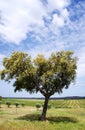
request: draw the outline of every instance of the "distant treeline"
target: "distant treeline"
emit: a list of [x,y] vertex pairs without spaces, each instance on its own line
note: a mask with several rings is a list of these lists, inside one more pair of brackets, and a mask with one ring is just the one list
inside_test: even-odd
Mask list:
[[[85,99],[85,96],[81,97],[82,96],[70,96],[66,97],[55,97],[49,98],[53,100],[60,99]],[[6,98],[17,99],[30,99],[33,100],[31,99],[35,100],[33,99],[38,100],[43,100],[45,98],[41,97],[29,97],[31,98],[27,97],[3,97],[1,98],[5,98],[8,99]]]

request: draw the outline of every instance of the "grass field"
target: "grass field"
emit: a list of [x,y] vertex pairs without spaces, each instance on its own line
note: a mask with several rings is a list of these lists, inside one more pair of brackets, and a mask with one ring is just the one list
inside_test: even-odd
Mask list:
[[[51,109],[48,109],[47,114],[47,119],[44,123],[44,121],[38,121],[39,116],[41,115],[42,109],[42,107],[38,112],[35,106],[37,102],[43,105],[43,100],[38,100],[16,99],[3,99],[2,102],[3,103],[0,109],[0,130],[85,130],[85,100],[52,100],[48,103],[52,105]],[[16,108],[14,104],[16,102],[20,103],[18,104],[25,103],[25,107],[22,107],[20,104],[16,111]],[[9,109],[5,104],[8,101],[10,101],[12,105],[11,105]]]

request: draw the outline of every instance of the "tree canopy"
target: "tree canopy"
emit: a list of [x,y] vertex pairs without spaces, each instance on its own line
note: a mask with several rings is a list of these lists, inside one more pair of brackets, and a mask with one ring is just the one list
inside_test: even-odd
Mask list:
[[1,79],[9,82],[13,79],[15,79],[14,82],[13,86],[15,87],[15,93],[16,91],[20,91],[23,89],[30,93],[39,92],[45,97],[45,101],[41,118],[44,120],[46,118],[46,114],[48,101],[50,97],[51,96],[56,93],[62,93],[63,88],[67,89],[71,83],[75,81],[77,65],[77,58],[73,56],[73,51],[59,51],[61,52],[56,52],[51,54],[49,58],[45,58],[45,56],[41,54],[38,54],[37,56],[34,60],[27,54],[23,52],[14,52],[9,58],[5,58],[3,61],[3,63],[4,69],[0,71],[0,75]]

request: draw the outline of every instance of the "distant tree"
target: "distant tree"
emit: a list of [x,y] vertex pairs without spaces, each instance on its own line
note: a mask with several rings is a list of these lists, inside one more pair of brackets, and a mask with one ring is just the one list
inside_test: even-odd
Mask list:
[[14,103],[16,107],[16,112],[17,114],[17,109],[19,105],[19,103],[17,102]]
[[6,104],[8,107],[8,109],[11,105],[11,102],[9,101],[7,101]]
[[41,105],[42,104],[38,103],[37,102],[36,107],[38,111],[39,109],[41,106]]
[[20,105],[18,104],[20,103],[16,102],[15,103],[16,108]]
[[24,107],[25,105],[25,103],[21,103],[21,106]]
[[62,93],[63,88],[67,89],[71,83],[75,81],[77,65],[77,58],[73,56],[73,52],[71,51],[59,51],[61,52],[52,53],[49,58],[45,58],[43,55],[39,54],[33,61],[29,55],[23,52],[15,52],[10,56],[12,57],[6,58],[3,61],[3,63],[4,69],[0,71],[0,76],[2,80],[9,81],[9,82],[13,79],[15,79],[14,82],[13,86],[15,87],[15,92],[18,91],[22,91],[20,90],[24,89],[31,94],[32,93],[36,92],[40,92],[45,98],[45,103],[44,101],[43,109],[41,117],[41,120],[45,120],[46,119],[46,115],[48,104],[49,98],[56,93]]

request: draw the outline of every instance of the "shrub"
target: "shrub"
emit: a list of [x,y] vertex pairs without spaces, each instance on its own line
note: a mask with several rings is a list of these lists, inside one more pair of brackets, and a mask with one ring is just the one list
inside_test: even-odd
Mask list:
[[20,105],[18,104],[20,103],[16,102],[15,103],[16,108]]
[[19,103],[17,102],[15,102],[16,109],[16,113],[17,113],[17,109],[19,105]]
[[26,105],[23,103],[21,103],[21,106],[24,107]]
[[36,106],[36,107],[38,111],[41,106],[41,104],[37,103]]
[[7,101],[6,104],[8,107],[8,109],[11,105],[11,102],[9,101]]

